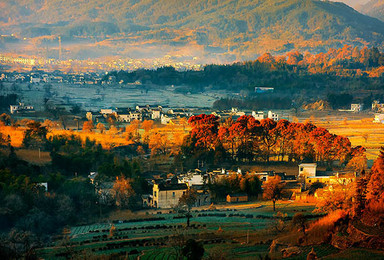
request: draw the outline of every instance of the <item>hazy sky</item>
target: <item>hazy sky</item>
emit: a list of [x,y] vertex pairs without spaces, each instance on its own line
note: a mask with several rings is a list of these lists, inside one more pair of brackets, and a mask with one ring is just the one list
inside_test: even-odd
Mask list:
[[370,1],[368,0],[333,0],[336,2],[343,2],[353,7],[357,7],[356,6],[365,4]]

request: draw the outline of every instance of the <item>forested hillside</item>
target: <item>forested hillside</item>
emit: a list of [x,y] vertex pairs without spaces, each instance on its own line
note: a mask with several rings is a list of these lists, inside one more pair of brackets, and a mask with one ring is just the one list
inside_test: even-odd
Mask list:
[[125,43],[125,48],[134,43],[164,44],[171,46],[184,46],[189,45],[204,46],[204,51],[211,53],[226,53],[240,59],[254,58],[265,52],[284,53],[293,50],[308,50],[314,52],[326,51],[331,47],[342,47],[345,43],[357,46],[372,46],[383,47],[384,37],[384,23],[376,19],[361,14],[345,4],[336,2],[308,0],[228,0],[222,1],[190,0],[118,0],[113,2],[100,0],[88,1],[73,1],[16,0],[0,3],[1,31],[5,33],[16,32],[22,37],[39,37],[53,35],[61,35],[64,41],[76,38],[98,37],[99,41],[109,36]]

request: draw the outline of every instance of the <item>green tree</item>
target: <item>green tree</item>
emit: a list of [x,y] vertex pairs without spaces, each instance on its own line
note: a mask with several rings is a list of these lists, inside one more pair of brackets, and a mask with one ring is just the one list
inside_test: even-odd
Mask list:
[[205,250],[202,244],[193,239],[188,239],[190,240],[187,240],[185,245],[182,250],[182,254],[189,260],[198,260],[202,259]]
[[23,146],[26,147],[31,147],[29,146],[37,147],[41,147],[46,144],[47,140],[46,136],[48,132],[47,128],[41,125],[41,123],[36,121],[32,121],[28,123],[27,124],[27,128],[25,131],[23,142]]

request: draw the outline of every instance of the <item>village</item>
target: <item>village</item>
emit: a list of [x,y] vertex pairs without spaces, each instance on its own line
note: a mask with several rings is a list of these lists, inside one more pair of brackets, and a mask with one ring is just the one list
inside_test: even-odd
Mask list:
[[[375,140],[382,135],[381,125],[384,121],[384,104],[378,96],[370,105],[354,102],[342,109],[332,109],[323,100],[288,109],[246,109],[238,107],[219,109],[212,105],[217,99],[246,98],[243,93],[233,93],[226,91],[191,92],[182,86],[159,86],[138,81],[132,83],[118,82],[115,76],[96,73],[47,73],[36,70],[28,73],[3,73],[1,77],[1,93],[14,100],[2,109],[3,137],[10,133],[13,137],[4,140],[15,147],[16,156],[44,166],[50,171],[59,170],[66,176],[65,185],[86,185],[77,191],[93,198],[74,203],[86,203],[90,207],[81,209],[81,222],[67,229],[44,248],[36,251],[43,257],[59,257],[80,254],[85,250],[97,254],[124,254],[134,258],[142,255],[170,255],[176,238],[195,238],[207,248],[212,244],[216,247],[233,245],[222,251],[227,254],[240,248],[250,250],[250,255],[255,256],[255,247],[265,256],[308,255],[313,248],[290,248],[291,242],[276,242],[267,239],[288,235],[290,222],[301,214],[305,214],[305,230],[316,224],[326,210],[350,209],[356,185],[366,178],[365,171],[369,171],[379,152],[379,144]],[[60,191],[52,178],[34,178],[32,186],[50,195]],[[256,86],[247,95],[260,98],[275,95],[275,87]],[[29,143],[24,139],[31,126],[47,130],[47,136]],[[350,126],[363,124],[368,129],[352,134],[345,132]],[[321,246],[315,250],[318,255],[326,255],[336,249]],[[100,150],[115,157],[104,161],[96,158]],[[218,146],[204,135],[215,137],[222,146]],[[187,142],[191,135],[198,139],[192,139],[196,144]],[[270,235],[261,234],[262,230],[268,230]],[[298,232],[295,239],[303,239]]]
[[[171,209],[176,209],[180,203],[180,199],[188,190],[192,190],[196,191],[196,197],[192,206],[195,207],[205,206],[213,204],[211,193],[208,184],[213,184],[222,180],[236,175],[241,176],[255,176],[263,183],[268,182],[270,178],[278,177],[282,186],[280,198],[286,200],[295,200],[305,202],[314,202],[317,198],[321,199],[325,192],[330,192],[336,186],[342,185],[342,189],[350,189],[350,185],[360,176],[359,173],[348,171],[318,171],[316,163],[303,163],[299,165],[298,173],[295,175],[289,175],[285,173],[271,171],[263,172],[243,172],[240,168],[236,171],[221,169],[210,171],[203,169],[205,168],[190,170],[186,173],[176,174],[168,174],[165,179],[159,175],[155,175],[153,179],[147,179],[147,181],[152,188],[152,194],[145,194],[141,196],[142,208]],[[116,192],[113,188],[113,182],[108,182],[101,183],[94,180],[99,173],[93,172],[88,176],[100,196],[100,202],[105,204],[108,199],[116,197]],[[252,201],[262,200],[262,190],[255,196],[250,196],[246,193],[234,193],[228,190],[224,201],[216,200],[220,203],[240,203]]]

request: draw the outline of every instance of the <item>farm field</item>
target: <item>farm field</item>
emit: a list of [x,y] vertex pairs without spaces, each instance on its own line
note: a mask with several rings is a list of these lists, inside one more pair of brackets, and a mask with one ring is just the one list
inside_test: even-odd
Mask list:
[[316,120],[314,121],[315,125],[326,128],[332,133],[346,137],[348,137],[352,144],[352,146],[356,146],[361,145],[367,149],[367,157],[370,161],[376,159],[379,154],[379,151],[382,146],[384,146],[384,124],[372,123],[372,118],[365,118],[358,120],[329,121],[323,122],[325,121]]
[[222,97],[226,97],[227,92],[222,90],[214,92],[210,91],[202,93],[180,93],[177,86],[168,86],[164,87],[158,86],[153,87],[139,86],[113,85],[104,86],[92,85],[79,85],[59,83],[52,83],[48,90],[44,84],[34,85],[24,84],[17,84],[17,89],[13,89],[11,84],[5,84],[5,88],[1,91],[5,94],[15,93],[19,95],[25,104],[29,104],[34,106],[36,110],[43,110],[44,98],[48,98],[56,104],[70,107],[74,104],[81,105],[82,109],[88,111],[96,111],[102,108],[113,107],[133,107],[136,105],[143,105],[147,104],[154,105],[159,105],[171,107],[212,107],[213,102]]
[[[190,228],[186,228],[186,220],[183,216],[176,213],[169,213],[156,214],[162,212],[153,210],[135,213],[135,218],[115,220],[83,226],[72,227],[68,236],[67,247],[63,246],[63,240],[57,241],[47,248],[40,250],[40,255],[44,258],[53,258],[65,256],[66,248],[70,245],[73,251],[78,252],[88,251],[97,255],[118,253],[132,256],[140,254],[142,259],[172,259],[172,249],[170,240],[173,236],[182,234],[187,237],[193,237],[202,241],[207,247],[207,254],[216,250],[217,246],[224,246],[227,253],[235,257],[256,255],[267,251],[270,243],[254,245],[260,238],[258,234],[269,228],[276,221],[271,202],[262,202],[256,204],[252,203],[235,205],[219,206],[214,211],[201,208],[193,210]],[[312,214],[314,204],[295,203],[288,201],[277,202],[277,211],[285,212],[290,219],[297,211],[306,214]],[[250,242],[244,246],[248,234]]]
[[[277,220],[276,213],[272,211],[272,202],[261,202],[259,203],[234,204],[235,207],[231,208],[231,204],[220,205],[214,210],[209,210],[202,208],[194,208],[190,227],[186,229],[186,219],[179,215],[165,210],[161,211],[152,210],[136,212],[126,219],[114,220],[88,225],[72,227],[67,237],[55,242],[49,247],[38,250],[40,257],[47,259],[64,259],[70,254],[86,257],[108,255],[116,258],[121,257],[125,259],[160,259],[168,260],[177,259],[176,252],[179,244],[189,238],[194,238],[202,243],[205,249],[204,258],[224,256],[228,259],[258,259],[265,256],[269,253],[272,240],[276,238],[276,234],[273,230]],[[299,254],[285,259],[305,259],[313,247],[319,258],[324,259],[361,259],[368,254],[373,259],[382,259],[384,252],[379,250],[359,249],[351,249],[342,251],[328,244],[321,244],[312,246],[301,246]],[[295,213],[299,212],[316,219],[316,214],[313,215],[314,205],[289,201],[278,201],[276,210],[286,214],[286,224]]]

